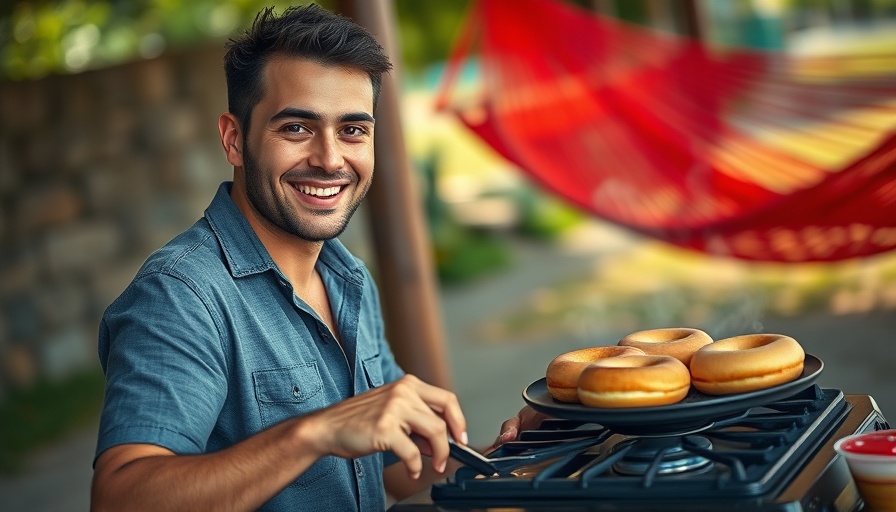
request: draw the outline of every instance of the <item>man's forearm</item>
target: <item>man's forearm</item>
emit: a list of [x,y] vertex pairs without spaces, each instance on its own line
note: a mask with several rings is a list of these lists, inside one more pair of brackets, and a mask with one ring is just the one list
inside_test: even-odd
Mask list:
[[310,467],[322,454],[317,453],[306,443],[308,424],[298,419],[279,424],[225,450],[211,454],[180,456],[160,447],[149,445],[126,445],[113,447],[102,454],[98,460],[92,488],[91,511],[124,510],[134,511],[203,510],[220,510],[225,511],[256,510]]

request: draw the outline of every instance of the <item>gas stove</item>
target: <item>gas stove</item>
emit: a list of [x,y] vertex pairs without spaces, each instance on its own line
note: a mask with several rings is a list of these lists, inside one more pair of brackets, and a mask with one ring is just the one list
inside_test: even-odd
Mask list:
[[838,389],[823,389],[814,384],[792,396],[749,409],[738,415],[716,421],[707,427],[675,435],[663,434],[633,435],[577,419],[546,419],[537,429],[522,432],[518,440],[507,444],[488,454],[486,469],[463,466],[443,482],[390,508],[390,512],[455,511],[689,511],[710,510],[816,512],[861,511],[862,503],[844,461],[833,450],[834,441],[846,435],[889,428],[872,397],[865,395],[845,395]]

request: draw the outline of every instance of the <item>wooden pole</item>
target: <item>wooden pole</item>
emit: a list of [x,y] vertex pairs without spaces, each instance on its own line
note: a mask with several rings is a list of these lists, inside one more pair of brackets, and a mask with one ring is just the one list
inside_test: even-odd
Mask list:
[[684,23],[683,32],[686,36],[690,37],[699,42],[705,38],[704,21],[705,15],[698,0],[684,0],[681,5],[682,9],[683,25]]
[[378,271],[378,283],[382,299],[387,336],[399,364],[407,371],[432,384],[448,389],[452,386],[444,345],[433,260],[423,217],[423,208],[406,151],[402,129],[399,96],[401,73],[401,57],[396,38],[396,16],[392,0],[336,0],[337,11],[349,17],[372,33],[387,52],[394,66],[392,73],[384,77],[376,111],[375,142],[376,159],[374,180],[367,198]]

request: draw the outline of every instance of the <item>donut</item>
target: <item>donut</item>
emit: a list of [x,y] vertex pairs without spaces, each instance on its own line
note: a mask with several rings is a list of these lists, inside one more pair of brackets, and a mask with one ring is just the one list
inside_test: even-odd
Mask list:
[[588,365],[596,361],[611,357],[626,355],[644,355],[643,351],[634,347],[604,346],[576,350],[562,354],[553,359],[547,367],[546,376],[546,382],[548,391],[553,398],[559,401],[573,403],[578,402],[577,385],[580,374]]
[[635,355],[609,358],[600,360],[586,367],[579,378],[577,391],[580,402],[586,406],[604,408],[643,407],[677,403],[686,397],[690,388],[690,375],[687,367],[680,361],[672,356],[658,355]]
[[722,395],[747,392],[763,389],[790,382],[802,374],[805,354],[799,343],[791,337],[778,334],[751,334],[732,337],[717,341],[698,350],[691,359],[690,368],[693,385],[701,392],[713,395]]
[[690,328],[663,328],[636,332],[628,335],[618,342],[619,346],[630,346],[638,348],[650,355],[668,355],[676,358],[686,365],[688,365],[694,353],[702,347],[712,343],[712,338],[702,330]]

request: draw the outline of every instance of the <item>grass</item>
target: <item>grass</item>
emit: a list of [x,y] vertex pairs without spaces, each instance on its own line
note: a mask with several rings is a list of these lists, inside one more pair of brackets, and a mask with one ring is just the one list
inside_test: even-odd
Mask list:
[[58,381],[41,381],[25,389],[15,389],[9,392],[0,405],[0,475],[12,475],[19,471],[28,454],[52,441],[60,438],[77,427],[88,425],[98,417],[103,397],[103,375],[97,370],[79,373]]

